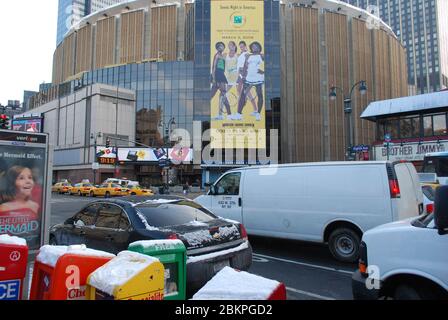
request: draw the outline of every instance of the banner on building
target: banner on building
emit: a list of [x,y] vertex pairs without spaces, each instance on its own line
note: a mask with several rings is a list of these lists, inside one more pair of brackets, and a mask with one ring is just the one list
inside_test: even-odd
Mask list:
[[266,148],[265,78],[264,13],[264,1],[260,0],[245,1],[235,0],[211,0],[211,73],[210,79],[211,85],[211,147],[215,149],[222,148]]
[[[161,160],[169,158],[172,162],[176,164],[187,163],[191,163],[193,160],[193,150],[189,148],[169,148],[168,150],[165,148],[123,148],[119,147],[118,150],[118,156],[119,162],[130,163],[157,163]],[[168,157],[166,156],[168,151]]]
[[0,130],[0,234],[7,234],[25,239],[30,250],[37,250],[43,243],[46,203],[46,191],[49,187],[47,183],[48,179],[48,135],[26,133]]
[[36,133],[42,133],[43,131],[43,118],[39,117],[40,118],[23,118],[13,119],[12,122],[12,129],[15,131],[29,132]]
[[391,161],[398,161],[402,160],[411,161],[423,161],[425,156],[427,153],[440,152],[448,151],[448,141],[428,141],[420,143],[416,142],[414,143],[392,144],[378,145],[374,147],[375,155],[375,160],[380,161],[390,160]]

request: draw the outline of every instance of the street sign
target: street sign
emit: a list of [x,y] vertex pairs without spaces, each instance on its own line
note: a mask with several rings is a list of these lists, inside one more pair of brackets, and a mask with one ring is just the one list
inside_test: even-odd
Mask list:
[[384,138],[385,142],[391,142],[392,138],[391,140],[391,135],[389,134],[385,134]]
[[159,167],[164,168],[170,167],[171,165],[171,161],[167,159],[160,159],[159,162]]
[[92,164],[92,170],[99,170],[100,166],[99,163],[95,162],[93,163]]
[[365,145],[360,145],[353,147],[353,151],[356,152],[368,152],[370,151],[370,147]]

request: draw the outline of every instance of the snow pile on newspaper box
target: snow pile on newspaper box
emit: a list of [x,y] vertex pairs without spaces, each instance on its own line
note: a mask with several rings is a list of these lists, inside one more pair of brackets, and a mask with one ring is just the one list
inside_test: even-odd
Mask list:
[[107,258],[113,258],[116,256],[106,252],[90,249],[89,249],[84,245],[62,246],[51,246],[48,245],[41,247],[38,255],[36,260],[41,263],[52,267],[56,266],[57,262],[63,255],[68,254],[72,254],[80,256],[96,257]]
[[118,256],[92,273],[88,281],[91,286],[113,297],[116,288],[123,285],[136,276],[152,264],[159,261],[157,258],[155,258],[137,253],[128,251],[124,251],[116,255]]
[[26,246],[27,244],[25,239],[13,236],[11,236],[4,234],[5,235],[0,235],[0,244],[7,245],[22,246]]
[[245,272],[239,272],[229,267],[226,267],[213,278],[199,291],[194,295],[192,300],[267,300],[280,284],[279,282]]

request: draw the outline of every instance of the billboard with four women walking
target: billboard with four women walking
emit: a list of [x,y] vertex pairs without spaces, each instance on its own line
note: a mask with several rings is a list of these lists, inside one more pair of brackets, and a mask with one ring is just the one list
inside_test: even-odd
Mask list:
[[211,0],[211,74],[210,78],[211,86],[211,145],[213,149],[224,148],[266,148],[266,142],[265,125],[266,121],[265,110],[265,63],[264,40],[264,1],[260,0],[245,1]]

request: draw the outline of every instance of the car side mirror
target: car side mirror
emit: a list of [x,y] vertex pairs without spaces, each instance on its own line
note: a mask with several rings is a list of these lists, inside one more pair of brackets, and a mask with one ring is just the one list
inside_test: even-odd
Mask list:
[[435,226],[437,227],[439,235],[444,235],[448,234],[448,186],[442,186],[437,188],[435,196],[434,213],[434,218]]
[[211,187],[212,185],[212,184],[208,182],[203,185],[206,187]]
[[210,188],[210,195],[216,195],[217,194],[216,189],[217,188],[213,185],[211,185]]

